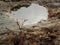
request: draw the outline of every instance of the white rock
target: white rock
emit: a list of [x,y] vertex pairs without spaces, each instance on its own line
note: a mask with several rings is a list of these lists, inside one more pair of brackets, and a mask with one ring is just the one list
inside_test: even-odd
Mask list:
[[44,7],[37,4],[32,3],[29,7],[25,8],[27,7],[22,7],[17,11],[12,11],[12,13],[10,15],[11,18],[18,19],[20,22],[21,24],[25,19],[29,19],[23,24],[26,25],[30,25],[34,24],[43,19],[43,20],[47,20],[48,18],[48,9]]

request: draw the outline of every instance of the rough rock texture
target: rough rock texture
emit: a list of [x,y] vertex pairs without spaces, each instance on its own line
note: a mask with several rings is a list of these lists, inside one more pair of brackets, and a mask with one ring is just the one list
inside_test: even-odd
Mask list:
[[[41,21],[41,22],[39,22],[36,25],[33,25],[33,26],[27,26],[27,27],[23,27],[21,28],[21,33],[18,25],[13,20],[9,19],[9,17],[7,17],[6,15],[4,15],[5,13],[2,12],[7,12],[9,8],[9,5],[10,3],[8,2],[7,3],[2,1],[0,2],[0,45],[60,45],[60,14],[56,14],[55,16],[52,17],[53,17],[47,20],[47,21]],[[16,5],[19,2],[15,3],[15,2],[13,4],[15,4],[13,7],[15,7]],[[60,12],[60,10],[58,9],[59,11],[56,12]],[[25,3],[23,3],[23,6]],[[19,33],[19,35],[17,35]],[[25,1],[26,2],[26,1]],[[22,4],[22,3],[21,3]],[[26,3],[27,4],[27,3]],[[29,4],[30,4],[30,3]]]
[[[60,42],[60,19],[49,19],[48,21],[42,21],[36,24],[36,25],[34,25],[27,28],[27,27],[25,29],[23,29],[24,31],[23,32],[27,35],[25,36],[25,40],[27,40],[28,38],[29,41],[27,44],[28,45],[28,43],[31,45],[35,45],[36,44],[36,45],[40,45],[41,44],[41,45],[60,45],[59,41]],[[24,35],[21,33],[21,35]],[[21,39],[20,39],[21,40]],[[24,41],[23,41],[24,42]],[[32,41],[32,42],[31,41]],[[30,42],[30,43],[29,42]],[[21,44],[21,43],[20,43]]]
[[6,27],[7,28],[11,30],[18,30],[18,27],[15,21],[11,19],[5,15],[1,15],[0,13],[0,29],[3,30],[5,29],[6,31]]
[[10,45],[11,44],[12,45],[12,42],[11,42],[14,38],[16,34],[17,36],[19,29],[19,28],[15,21],[9,18],[8,16],[0,14],[0,45]]

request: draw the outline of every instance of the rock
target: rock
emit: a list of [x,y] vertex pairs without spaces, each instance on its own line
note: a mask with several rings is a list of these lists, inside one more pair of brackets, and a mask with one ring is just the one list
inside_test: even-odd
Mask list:
[[9,18],[8,16],[0,14],[0,45],[13,45],[14,44],[13,41],[14,37],[15,39],[15,35],[17,35],[19,30],[19,28],[15,21]]
[[[21,41],[22,41],[22,43],[24,43],[24,45],[26,44],[26,45],[30,44],[30,45],[38,45],[39,44],[40,45],[41,44],[41,45],[49,45],[50,44],[50,45],[60,45],[60,16],[59,15],[60,15],[60,13],[56,13],[56,15],[53,18],[49,19],[47,21],[42,21],[32,26],[27,26],[28,28],[24,27],[22,29],[23,30],[23,34],[22,35],[20,35],[20,30],[19,27],[14,20],[10,19],[8,16],[6,16],[6,13],[8,9],[10,4],[9,2],[3,2],[3,1],[0,1],[0,45],[14,45],[14,44],[16,45],[16,44],[20,44],[16,41],[20,39]],[[13,2],[13,5],[12,5],[13,7],[12,8],[14,8],[15,6],[21,5],[22,6],[30,5],[31,1],[30,2],[29,1],[27,2],[27,1],[22,1],[22,2]],[[23,37],[24,38],[24,40],[21,40],[21,38]],[[57,12],[59,12],[60,11],[58,8]],[[38,3],[33,1],[33,3]],[[18,37],[22,37],[18,39]],[[33,41],[33,43],[30,42]],[[55,38],[54,40],[53,38]],[[37,44],[37,42],[39,43]],[[49,2],[49,1],[47,0]],[[3,12],[5,12],[3,13]],[[55,17],[57,17],[55,18]],[[26,40],[24,41],[24,40]],[[58,1],[59,2],[59,1]],[[39,2],[40,3],[40,2]],[[53,5],[53,4],[52,4]],[[23,36],[22,36],[23,35]],[[25,35],[25,36],[24,35]],[[52,38],[53,37],[53,38]],[[21,45],[21,44],[20,45]]]

